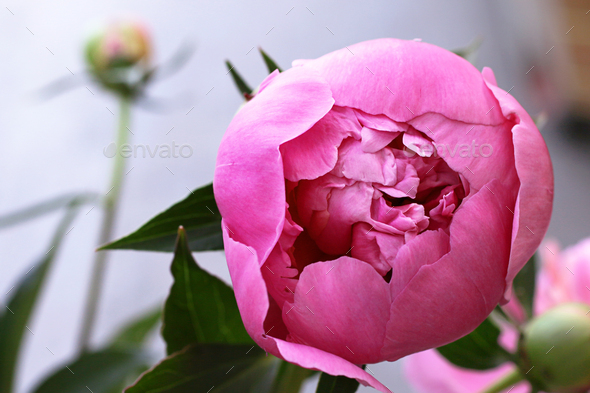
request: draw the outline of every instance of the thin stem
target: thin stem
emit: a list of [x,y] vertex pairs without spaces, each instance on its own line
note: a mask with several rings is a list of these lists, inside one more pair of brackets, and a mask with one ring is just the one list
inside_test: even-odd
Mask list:
[[[120,106],[119,119],[116,139],[117,141],[115,158],[109,189],[106,194],[104,200],[104,213],[98,242],[100,246],[111,240],[115,217],[118,205],[125,165],[124,157],[120,154],[118,149],[127,142],[131,100],[125,96],[120,99]],[[91,281],[87,296],[82,328],[78,346],[81,353],[86,352],[88,349],[95,322],[99,299],[101,295],[107,259],[106,251],[97,251],[95,254],[91,277]]]
[[498,393],[502,392],[507,389],[524,380],[524,377],[518,369],[513,370],[513,371],[506,375],[484,390],[480,393]]

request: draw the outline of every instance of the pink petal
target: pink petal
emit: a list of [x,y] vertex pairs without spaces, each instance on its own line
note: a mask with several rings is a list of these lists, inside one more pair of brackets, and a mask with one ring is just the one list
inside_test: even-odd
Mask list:
[[353,228],[351,256],[370,264],[381,276],[385,276],[391,269],[399,249],[404,245],[405,240],[403,235],[393,235],[377,231],[370,225],[366,223],[357,223]]
[[[393,300],[383,354],[389,360],[395,360],[412,353],[446,344],[472,331],[485,319],[498,303],[502,296],[505,288],[505,276],[510,248],[510,232],[504,229],[509,228],[512,216],[505,208],[503,201],[506,192],[498,180],[494,180],[487,185],[491,191],[484,188],[466,200],[456,212],[450,228],[450,252],[434,263],[422,266],[401,291],[392,286],[392,293],[399,293]],[[396,285],[392,279],[392,285]]]
[[[515,369],[514,365],[507,363],[491,370],[481,371],[464,369],[453,365],[435,350],[428,350],[410,356],[404,359],[403,366],[405,375],[412,385],[416,387],[420,392],[427,393],[475,393],[483,391]],[[510,390],[510,393],[526,393],[531,388],[527,382],[517,383],[514,388]]]
[[387,283],[368,263],[344,256],[332,261],[315,263],[306,267],[300,277],[295,296],[295,301],[293,305],[286,303],[283,309],[283,319],[290,332],[291,341],[302,343],[333,353],[356,364],[374,363],[381,361],[380,351],[384,338],[391,300]]
[[564,259],[559,246],[555,241],[549,240],[539,250],[540,263],[536,281],[534,301],[534,314],[539,315],[551,308],[561,303],[574,301],[572,290],[573,286],[571,274],[567,271]]
[[420,234],[403,246],[399,251],[393,267],[392,278],[390,284],[390,288],[392,299],[395,299],[417,273],[422,266],[435,263],[450,251],[450,238],[443,230],[436,230],[434,231],[426,231]]
[[497,179],[510,188],[514,190],[513,195],[506,203],[511,210],[516,199],[516,191],[519,185],[519,180],[514,165],[513,145],[511,129],[514,123],[506,121],[500,125],[490,126],[475,124],[469,124],[451,120],[437,114],[431,113],[416,118],[411,121],[412,126],[429,136],[433,135],[437,156],[443,159],[452,170],[461,174],[468,180],[470,187],[479,190],[491,179]]
[[[530,116],[512,96],[492,83],[487,84],[497,99],[505,117],[513,120],[517,123],[512,129],[516,170],[520,181],[513,226],[513,234],[510,261],[506,278],[507,288],[511,288],[512,280],[537,249],[546,232],[551,215],[553,199],[553,170],[546,144]],[[493,73],[489,70],[485,72],[487,77]]]
[[360,138],[361,128],[352,110],[348,108],[334,107],[328,114],[306,132],[299,136],[283,144],[280,149],[283,159],[285,178],[291,181],[297,181],[303,179],[314,179],[329,172],[334,166],[338,158],[338,147],[345,138],[353,136]]
[[332,173],[337,176],[359,181],[379,183],[385,185],[394,186],[397,182],[395,158],[392,149],[386,148],[373,153],[369,153],[365,152],[360,141],[349,138],[341,144],[338,154],[338,161],[335,166]]
[[216,200],[226,225],[235,233],[236,240],[253,248],[259,257],[259,264],[263,263],[271,251],[281,232],[284,219],[285,183],[279,145],[300,135],[306,131],[329,111],[334,102],[328,85],[315,73],[308,69],[294,68],[275,76],[263,91],[246,104],[234,118],[224,136],[218,154],[214,180],[214,191]]
[[234,240],[223,219],[222,225],[226,255],[238,306],[246,329],[255,342],[264,350],[280,358],[306,368],[322,371],[332,375],[341,375],[356,379],[365,386],[371,386],[383,393],[391,393],[391,391],[363,369],[344,359],[316,348],[284,341],[266,334],[271,328],[273,333],[281,328],[280,326],[272,329],[274,325],[267,326],[265,331],[265,320],[275,321],[281,323],[282,319],[278,308],[274,308],[275,315],[267,316],[269,309],[269,299],[266,287],[260,271],[256,251]]
[[387,38],[364,42],[330,53],[318,59],[300,63],[302,68],[317,69],[331,87],[336,105],[356,108],[370,114],[383,114],[396,121],[403,122],[428,112],[440,113],[448,118],[468,123],[491,124],[501,124],[504,119],[492,94],[486,87],[482,76],[469,62],[439,47],[425,43]]
[[399,132],[382,131],[366,127],[363,127],[361,133],[361,143],[362,151],[366,153],[375,153],[386,147],[390,143],[399,135]]

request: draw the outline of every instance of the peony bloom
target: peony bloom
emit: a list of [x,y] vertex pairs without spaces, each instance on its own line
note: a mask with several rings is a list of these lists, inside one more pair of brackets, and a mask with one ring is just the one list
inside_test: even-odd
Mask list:
[[225,251],[240,312],[250,336],[266,351],[304,367],[355,378],[384,392],[389,390],[356,365],[399,359],[403,356],[451,342],[475,329],[507,294],[512,279],[533,253],[545,233],[550,218],[553,190],[552,169],[546,146],[532,120],[512,96],[497,87],[491,69],[480,74],[470,63],[446,50],[425,43],[382,38],[354,45],[313,60],[296,61],[289,71],[272,73],[261,85],[258,94],[239,111],[228,128],[220,146],[214,180],[215,195],[223,220]]
[[[590,244],[590,238],[561,252],[555,242],[547,242],[540,250],[541,262],[536,281],[536,287],[534,299],[534,315],[545,315],[555,318],[550,312],[560,312],[559,306],[569,306],[573,303],[590,304]],[[405,361],[405,372],[411,383],[424,393],[477,393],[492,385],[496,381],[507,375],[517,367],[511,363],[507,363],[495,369],[487,371],[479,371],[469,370],[454,366],[433,349],[407,357]],[[500,338],[501,344],[507,349],[513,351],[516,346],[517,336],[514,329],[506,326]],[[565,325],[558,336],[565,338],[571,336],[563,334],[574,324],[577,328],[576,333],[589,336],[588,330],[584,331],[581,320]],[[580,365],[581,356],[586,358],[586,354],[578,354],[570,350],[569,357],[575,360],[575,364],[568,365],[561,361],[570,371]],[[528,382],[523,381],[514,386],[510,393],[525,393],[531,390]],[[546,337],[549,343],[543,349],[543,358],[551,359],[546,352],[549,347],[559,345],[559,341],[554,337]],[[517,317],[521,314],[518,303],[511,301],[511,307],[505,310]],[[587,308],[581,314],[581,319],[587,318]],[[540,369],[541,365],[537,363],[536,368]]]

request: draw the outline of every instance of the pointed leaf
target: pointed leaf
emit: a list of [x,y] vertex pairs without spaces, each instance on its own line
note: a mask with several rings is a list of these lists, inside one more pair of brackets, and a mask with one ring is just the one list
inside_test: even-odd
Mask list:
[[359,386],[359,382],[357,380],[348,378],[343,376],[333,376],[329,374],[322,373],[315,393],[352,393],[356,392]]
[[260,348],[248,345],[194,344],[169,356],[153,368],[142,375],[136,383],[126,389],[124,393],[191,393],[212,391],[216,393],[233,393],[237,392],[252,393],[266,392],[272,376],[276,371],[278,360],[272,356],[267,356]]
[[128,384],[133,382],[148,366],[150,359],[143,352],[135,351],[126,351],[111,349],[90,353],[86,353],[71,363],[61,368],[51,375],[32,391],[36,393],[77,393],[82,392],[105,393],[112,393],[121,392]]
[[162,311],[160,307],[151,311],[123,327],[119,333],[114,338],[111,344],[111,348],[126,349],[140,348],[144,343],[149,334],[151,333],[161,320],[162,315]]
[[464,47],[452,50],[452,52],[461,57],[467,60],[473,64],[478,51],[483,41],[483,36],[478,36],[470,43]]
[[179,226],[184,226],[191,240],[189,245],[193,251],[222,250],[223,244],[221,226],[221,217],[214,198],[212,183],[194,191],[186,198],[153,218],[133,233],[101,247],[100,250],[113,249],[128,249],[148,251],[173,251]]
[[229,61],[225,61],[226,65],[233,79],[236,86],[241,94],[245,96],[249,96],[252,94],[253,90],[244,80],[240,74],[239,74],[235,68]]
[[48,272],[52,266],[56,253],[78,210],[78,201],[74,200],[59,224],[51,242],[50,250],[23,276],[21,280],[10,292],[10,296],[4,309],[0,311],[0,393],[12,393],[12,388],[21,342],[34,307]]
[[67,194],[56,197],[50,199],[33,205],[19,210],[15,212],[0,216],[0,228],[3,228],[18,224],[44,215],[69,206],[73,203],[77,204],[90,203],[98,199],[98,194],[92,193],[80,193],[78,194]]
[[263,49],[259,47],[259,52],[260,52],[267,67],[269,74],[277,70],[282,73],[282,70],[277,64]]
[[478,327],[473,332],[454,342],[438,348],[439,353],[452,363],[460,367],[477,370],[485,370],[494,368],[511,359],[510,354],[508,354],[504,348],[499,345],[498,340],[500,333],[500,329],[488,318]]
[[269,393],[299,393],[302,383],[308,378],[317,373],[317,371],[303,368],[295,364],[284,361],[280,361],[280,365],[276,374],[272,388]]
[[171,267],[174,282],[164,307],[164,325],[162,331],[162,335],[167,344],[167,350],[168,354],[178,351],[190,344],[197,343],[214,343],[253,344],[252,340],[246,331],[242,322],[233,291],[228,285],[199,267],[193,258],[187,244],[187,239],[184,230],[180,228],[174,257]]
[[515,294],[526,313],[529,318],[533,316],[533,299],[535,291],[536,267],[536,259],[534,254],[531,258],[520,271],[515,278],[513,282],[513,289]]

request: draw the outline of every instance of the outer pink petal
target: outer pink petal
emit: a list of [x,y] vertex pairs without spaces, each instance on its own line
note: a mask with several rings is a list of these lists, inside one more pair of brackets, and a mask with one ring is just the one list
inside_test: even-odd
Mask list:
[[517,123],[512,129],[516,170],[520,181],[520,187],[516,203],[513,225],[513,234],[510,260],[506,280],[508,290],[515,276],[533,254],[541,242],[547,230],[551,216],[553,199],[553,170],[546,144],[530,116],[512,96],[495,85],[495,79],[490,69],[484,69],[484,76],[488,81],[487,85],[496,97],[502,110],[503,115],[507,118],[512,118]]
[[279,147],[283,143],[300,135],[310,128],[330,110],[334,102],[329,87],[321,77],[309,69],[295,68],[273,77],[264,90],[242,108],[234,118],[224,136],[218,154],[214,180],[215,197],[222,216],[237,240],[253,248],[259,257],[261,265],[272,249],[281,231],[285,215],[285,187],[282,162]]
[[[420,391],[426,393],[476,393],[482,391],[509,373],[516,367],[509,363],[488,371],[477,371],[464,369],[453,365],[445,359],[435,350],[430,350],[412,355],[405,359],[403,364],[405,374],[409,381]],[[514,389],[510,389],[510,393],[525,393],[529,390],[529,386],[527,382],[522,382],[515,385]]]
[[422,114],[430,112],[439,113],[449,118],[475,124],[501,124],[504,119],[495,99],[487,88],[481,75],[469,62],[454,54],[439,47],[425,43],[387,38],[363,42],[328,54],[318,59],[304,62],[297,62],[298,68],[317,69],[328,82],[332,90],[337,105],[355,108],[370,114],[384,114],[396,121],[406,121]]
[[510,226],[512,215],[505,209],[502,186],[495,179],[477,193],[465,201],[457,211],[450,227],[450,252],[444,255],[438,262],[422,266],[401,292],[392,286],[392,293],[400,293],[393,301],[391,308],[391,318],[388,322],[386,340],[382,354],[389,360],[395,360],[409,354],[449,343],[472,331],[488,316],[501,298],[505,288],[505,280],[510,243]]
[[315,263],[306,267],[301,275],[295,294],[295,300],[293,305],[286,303],[283,309],[283,318],[293,340],[333,353],[356,364],[375,363],[382,360],[380,351],[384,338],[391,300],[387,283],[374,269],[371,265],[353,258],[344,256],[332,261]]
[[[304,345],[284,341],[266,334],[273,326],[264,326],[270,304],[267,290],[259,266],[256,251],[236,241],[231,237],[226,225],[222,222],[225,250],[229,268],[239,309],[246,329],[250,335],[262,349],[278,357],[306,368],[318,370],[334,375],[341,375],[356,379],[365,386],[371,386],[383,393],[391,393],[391,391],[363,369],[336,355]],[[281,322],[280,314],[276,314],[271,320]]]

